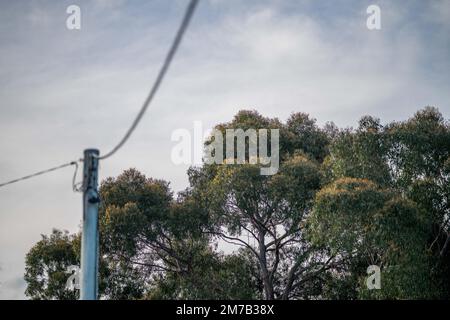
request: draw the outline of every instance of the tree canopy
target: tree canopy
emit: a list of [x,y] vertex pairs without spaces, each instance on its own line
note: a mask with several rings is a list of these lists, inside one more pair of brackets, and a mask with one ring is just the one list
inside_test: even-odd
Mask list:
[[[107,299],[368,299],[449,298],[450,242],[450,124],[435,107],[426,107],[406,120],[382,124],[379,119],[369,116],[362,117],[357,128],[338,129],[332,122],[321,127],[306,113],[294,113],[284,123],[276,118],[267,118],[252,110],[239,111],[230,122],[217,125],[216,129],[280,129],[280,161],[278,173],[272,175],[260,175],[261,164],[245,163],[237,165],[206,164],[188,169],[189,187],[174,196],[167,182],[146,177],[135,169],[127,169],[118,177],[105,179],[100,185],[100,294]],[[41,239],[27,254],[25,279],[28,285],[26,293],[32,299],[75,299],[78,293],[65,290],[67,266],[79,263],[79,236],[56,230]],[[369,290],[366,285],[367,269],[371,264],[381,268],[381,289]]]

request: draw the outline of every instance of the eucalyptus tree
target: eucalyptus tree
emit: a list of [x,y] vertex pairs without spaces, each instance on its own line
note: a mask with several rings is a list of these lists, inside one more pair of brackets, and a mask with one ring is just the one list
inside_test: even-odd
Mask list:
[[253,111],[240,111],[232,122],[218,125],[215,129],[223,131],[230,129],[278,129],[280,133],[280,168],[275,175],[261,175],[260,169],[264,164],[250,164],[247,153],[246,163],[237,165],[223,164],[204,165],[200,168],[192,168],[189,173],[191,185],[190,194],[205,212],[211,222],[209,228],[204,231],[226,243],[233,248],[244,248],[256,261],[260,280],[263,285],[265,299],[307,298],[319,294],[320,290],[319,276],[337,264],[335,258],[317,249],[306,240],[304,224],[311,210],[315,194],[321,187],[322,176],[321,163],[327,152],[327,135],[315,125],[315,121],[305,114],[293,114],[285,124],[276,119],[265,118]]

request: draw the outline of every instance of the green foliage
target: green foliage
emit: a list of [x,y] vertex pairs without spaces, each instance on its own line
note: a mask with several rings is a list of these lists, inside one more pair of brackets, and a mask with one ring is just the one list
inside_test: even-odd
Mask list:
[[309,236],[313,242],[319,245],[330,247],[333,251],[338,252],[342,250],[348,252],[352,252],[367,245],[365,236],[374,226],[375,217],[377,213],[383,206],[388,197],[388,193],[380,189],[372,182],[368,180],[351,178],[341,178],[329,186],[322,189],[317,195],[313,212],[308,221]]
[[244,253],[225,255],[213,252],[212,248],[200,244],[195,250],[189,250],[189,254],[194,257],[192,268],[187,272],[182,274],[170,273],[163,275],[157,280],[154,288],[150,290],[146,297],[148,299],[217,299],[257,299],[261,297],[260,287],[257,280],[256,271],[252,262]]
[[[403,299],[450,298],[450,126],[436,108],[427,107],[406,121],[381,124],[380,120],[369,116],[362,117],[357,128],[338,129],[332,122],[319,129],[314,118],[304,113],[293,113],[284,124],[276,118],[267,118],[254,111],[241,111],[228,123],[219,124],[216,128],[223,132],[227,129],[280,129],[280,168],[274,176],[260,175],[261,165],[246,164],[234,165],[206,165],[188,170],[190,186],[174,199],[167,182],[146,177],[135,169],[125,170],[119,177],[106,179],[100,186],[100,294],[107,299]],[[50,236],[45,236],[27,253],[25,279],[28,285],[26,293],[32,299],[75,299],[77,295],[64,289],[68,276],[65,272],[68,266],[78,264],[80,247],[79,236],[55,230]],[[368,290],[366,284],[368,265],[381,266],[381,290]],[[233,252],[225,254],[217,247],[225,245]]]
[[382,127],[379,123],[379,120],[369,117],[363,117],[360,122],[359,128],[355,131],[349,129],[341,131],[334,140],[330,148],[331,152],[326,161],[332,177],[329,179],[347,177],[368,179],[380,185],[389,185],[390,179],[389,167],[386,158],[387,148],[385,134]]
[[[318,193],[313,213],[310,217],[309,226],[311,239],[314,243],[329,248],[331,252],[341,255],[349,255],[351,260],[364,261],[366,266],[377,265],[383,269],[382,275],[383,283],[381,290],[368,291],[365,282],[366,275],[364,269],[360,269],[359,282],[360,286],[357,290],[362,298],[417,298],[432,297],[435,293],[429,271],[429,259],[426,249],[427,232],[429,224],[427,218],[417,207],[415,203],[397,196],[390,190],[384,190],[368,180],[348,178],[338,180]],[[356,270],[351,270],[354,277]]]
[[316,124],[316,120],[309,117],[309,115],[304,113],[293,113],[288,120],[282,133],[282,138],[283,142],[281,145],[284,151],[292,154],[297,150],[309,155],[317,161],[322,162],[328,153],[329,138],[325,130],[321,130]]
[[[320,253],[313,252],[303,236],[302,225],[313,204],[314,195],[321,187],[321,177],[320,163],[327,149],[328,139],[325,133],[315,126],[315,121],[304,114],[293,114],[286,124],[281,123],[276,119],[263,118],[255,112],[242,111],[230,122],[217,127],[222,131],[228,128],[240,128],[244,130],[252,127],[261,128],[279,128],[281,134],[280,147],[281,163],[277,174],[270,176],[260,175],[261,164],[221,165],[206,165],[200,168],[190,170],[191,193],[197,200],[203,211],[208,213],[210,223],[208,232],[216,239],[230,244],[237,248],[242,247],[249,251],[255,260],[259,271],[259,279],[263,286],[266,299],[308,296],[308,290],[316,290],[316,277],[308,273],[317,273],[317,269],[326,262]],[[301,271],[306,275],[302,280],[296,274]]]
[[[364,117],[360,122],[360,126],[356,131],[348,130],[337,135],[333,142],[330,155],[325,162],[327,181],[331,182],[338,178],[347,176],[372,180],[380,186],[398,194],[402,198],[409,199],[420,213],[421,221],[414,220],[418,215],[409,215],[404,219],[420,225],[422,229],[409,232],[419,232],[422,249],[415,249],[415,252],[425,252],[427,259],[416,260],[416,264],[421,265],[423,269],[417,268],[416,273],[410,273],[408,277],[417,278],[426,278],[420,275],[419,269],[425,271],[435,285],[434,292],[448,296],[450,291],[445,278],[449,279],[446,272],[448,264],[448,252],[450,217],[449,197],[450,173],[448,165],[450,152],[450,129],[449,122],[445,120],[436,108],[428,107],[419,111],[411,118],[405,121],[391,123],[384,126],[380,125],[379,121],[370,117]],[[400,222],[392,219],[391,223],[385,223],[383,229]],[[423,290],[414,292],[419,296],[425,297]],[[393,234],[384,234],[385,239],[389,239]],[[406,230],[408,225],[400,224]],[[394,207],[388,209],[394,211]],[[410,297],[414,296],[410,291]]]
[[80,253],[79,236],[71,235],[67,232],[63,232],[55,229],[50,236],[42,235],[42,239],[30,250],[26,256],[26,269],[24,278],[27,283],[26,295],[35,300],[44,300],[55,299],[59,300],[72,299],[77,299],[77,292],[70,291],[65,288],[67,280],[70,275],[67,271],[68,267],[72,265],[79,265],[79,257]]

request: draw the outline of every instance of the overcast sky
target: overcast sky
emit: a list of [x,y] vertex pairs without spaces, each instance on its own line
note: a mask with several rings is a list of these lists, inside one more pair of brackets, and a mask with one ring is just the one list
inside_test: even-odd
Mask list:
[[[333,120],[339,127],[355,126],[361,116],[368,114],[381,118],[383,122],[406,119],[426,105],[437,106],[446,118],[450,118],[450,0],[399,1],[274,0],[270,1],[202,0],[176,58],[156,99],[128,144],[113,157],[101,163],[100,177],[116,176],[125,169],[135,167],[149,176],[168,180],[175,192],[187,187],[186,167],[172,164],[170,156],[172,147],[171,134],[177,128],[193,129],[193,121],[202,120],[205,129],[230,119],[239,109],[255,109],[264,115],[284,120],[293,112],[307,112],[321,124]],[[14,1],[0,0],[0,182],[80,158],[84,148],[95,147],[106,153],[121,138],[143,102],[176,30],[188,1],[111,0],[71,1]],[[81,195],[71,191],[72,167],[0,189],[0,299],[24,299],[24,256],[33,244],[55,227],[73,232],[78,230],[82,212]],[[367,8],[372,3],[381,7],[381,30],[369,31],[366,26]],[[66,7],[76,3],[81,9],[81,30],[68,30]]]

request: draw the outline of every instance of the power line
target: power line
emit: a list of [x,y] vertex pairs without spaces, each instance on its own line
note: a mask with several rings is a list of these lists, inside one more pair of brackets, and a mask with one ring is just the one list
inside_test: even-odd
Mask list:
[[[153,98],[158,90],[178,48],[195,10],[198,0],[191,0],[187,8],[180,26],[177,32],[173,42],[155,81],[142,107],[131,126],[117,145],[109,152],[102,156],[98,157],[99,160],[105,159],[111,156],[121,148],[127,141],[141,120]],[[41,171],[16,179],[0,184],[0,187],[2,187],[38,176],[70,166],[74,165],[76,166],[74,175],[72,180],[73,190],[76,191],[81,191],[79,184],[75,182],[78,166],[78,162],[83,161],[81,160],[69,162],[64,164]]]
[[25,176],[20,178],[16,179],[3,183],[0,184],[0,187],[4,187],[4,186],[19,182],[25,180],[38,176],[51,172],[70,166],[74,165],[78,166],[78,161],[74,161],[67,163],[54,167],[44,170]]
[[185,32],[188,26],[192,16],[195,10],[198,0],[191,0],[186,10],[184,17],[176,35],[162,66],[156,79],[151,90],[133,123],[124,136],[116,146],[110,151],[104,155],[99,157],[100,161],[111,156],[121,148],[127,141],[141,120],[149,105],[153,99],[165,75],[176,52],[182,39]]

